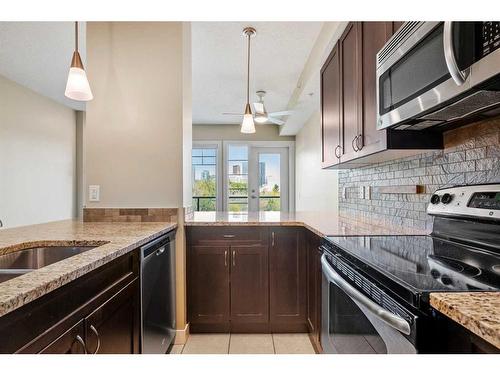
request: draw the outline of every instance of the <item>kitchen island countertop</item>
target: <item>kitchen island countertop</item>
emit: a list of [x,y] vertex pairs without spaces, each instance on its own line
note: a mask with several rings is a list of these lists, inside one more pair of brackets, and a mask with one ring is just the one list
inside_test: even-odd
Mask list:
[[153,239],[176,228],[177,224],[172,222],[120,223],[84,222],[77,220],[66,220],[40,224],[0,230],[0,254],[6,254],[29,248],[48,246],[78,246],[87,245],[96,247],[92,249],[14,278],[0,283],[0,317],[48,293],[125,254],[147,243]]
[[431,306],[444,315],[463,326],[475,334],[496,347],[500,350],[500,292],[458,292],[454,293],[431,293],[430,298]]

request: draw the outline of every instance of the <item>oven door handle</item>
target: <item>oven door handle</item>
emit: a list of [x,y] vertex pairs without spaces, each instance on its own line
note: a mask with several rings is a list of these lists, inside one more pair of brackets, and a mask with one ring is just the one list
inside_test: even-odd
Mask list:
[[452,33],[453,26],[453,22],[449,21],[444,21],[443,42],[445,61],[449,72],[452,78],[458,86],[462,86],[465,82],[469,74],[469,69],[462,71],[459,69],[454,51],[453,32]]
[[355,301],[366,307],[371,312],[388,325],[397,330],[407,335],[409,335],[411,331],[410,325],[407,321],[383,308],[374,302],[343,279],[331,266],[328,262],[325,253],[321,257],[321,264],[323,273],[327,280],[334,283],[350,297]]

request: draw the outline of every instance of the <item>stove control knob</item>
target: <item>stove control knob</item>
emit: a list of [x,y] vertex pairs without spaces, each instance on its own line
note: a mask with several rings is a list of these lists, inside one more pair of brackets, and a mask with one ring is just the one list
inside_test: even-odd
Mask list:
[[448,276],[447,275],[442,275],[441,280],[441,282],[445,285],[452,285],[453,283],[452,279]]
[[436,194],[434,194],[431,196],[431,200],[430,200],[432,204],[438,204],[440,201],[440,196]]
[[441,202],[444,204],[449,204],[453,199],[453,195],[449,194],[450,193],[446,193],[442,195]]

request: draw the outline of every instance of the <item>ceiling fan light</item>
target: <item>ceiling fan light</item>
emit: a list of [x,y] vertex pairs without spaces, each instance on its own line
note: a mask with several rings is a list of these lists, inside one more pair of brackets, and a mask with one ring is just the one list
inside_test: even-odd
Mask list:
[[249,114],[245,114],[243,117],[243,119],[241,127],[241,133],[248,134],[256,133],[255,132],[255,126],[252,114],[251,113]]
[[256,113],[254,120],[255,122],[260,123],[265,123],[268,119],[267,115],[263,113]]

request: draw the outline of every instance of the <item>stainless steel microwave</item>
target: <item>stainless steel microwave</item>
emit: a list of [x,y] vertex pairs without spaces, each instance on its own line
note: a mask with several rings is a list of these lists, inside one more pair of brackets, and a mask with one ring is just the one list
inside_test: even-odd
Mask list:
[[500,22],[406,22],[391,38],[377,54],[377,129],[389,128],[414,130],[441,127],[467,119],[474,116],[494,116],[500,114]]

